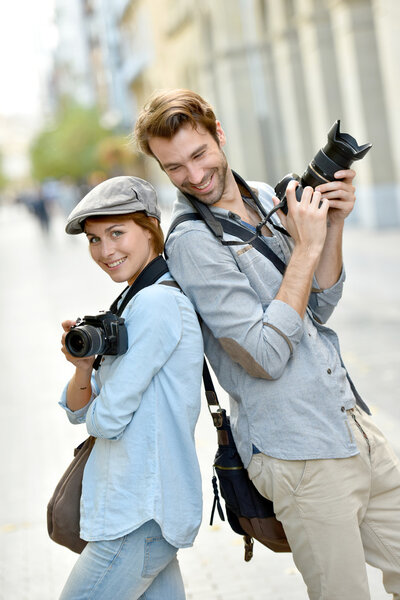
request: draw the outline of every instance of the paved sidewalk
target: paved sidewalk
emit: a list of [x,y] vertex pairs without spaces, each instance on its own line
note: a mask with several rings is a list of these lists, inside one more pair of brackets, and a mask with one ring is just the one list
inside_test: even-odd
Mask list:
[[[63,219],[55,216],[49,237],[45,238],[22,207],[4,208],[0,209],[0,244],[2,289],[0,295],[0,337],[2,432],[0,439],[1,466],[0,527],[0,600],[55,600],[77,556],[48,540],[46,528],[46,506],[53,489],[63,470],[71,460],[73,447],[85,438],[85,427],[70,427],[57,403],[61,390],[71,373],[70,368],[59,351],[62,319],[90,313],[107,307],[118,293],[116,287],[89,259],[84,238],[63,235]],[[384,430],[400,454],[399,436],[400,414],[399,392],[400,388],[399,361],[400,289],[399,274],[400,252],[400,231],[372,232],[349,229],[346,234],[346,249],[348,280],[341,307],[332,322],[340,334],[345,362],[373,411],[377,422]],[[202,528],[193,548],[179,552],[188,600],[307,600],[307,595],[301,577],[295,568],[290,554],[275,554],[256,543],[253,561],[244,563],[242,540],[217,518],[212,529],[208,524],[212,500],[212,461],[216,446],[215,432],[204,401],[196,438],[203,476],[205,509]],[[376,570],[369,569],[372,599],[383,600],[387,598]],[[221,403],[227,407],[225,395],[221,392]]]

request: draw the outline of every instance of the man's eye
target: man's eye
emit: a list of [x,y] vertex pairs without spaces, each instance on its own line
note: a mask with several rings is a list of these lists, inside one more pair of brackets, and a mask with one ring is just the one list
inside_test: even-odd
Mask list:
[[200,152],[201,153],[195,155],[194,158],[197,159],[202,158],[204,156],[205,152],[206,151],[204,151]]

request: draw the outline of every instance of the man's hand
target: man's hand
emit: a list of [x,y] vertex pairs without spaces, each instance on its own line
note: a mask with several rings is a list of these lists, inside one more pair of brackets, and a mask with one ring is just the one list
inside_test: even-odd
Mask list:
[[344,220],[353,210],[356,198],[355,195],[355,188],[352,183],[356,173],[353,169],[336,171],[335,176],[336,181],[323,184],[316,187],[316,191],[320,192],[322,197],[328,200],[329,205],[328,220],[330,225],[343,224]]
[[[322,251],[325,241],[327,230],[327,215],[329,207],[328,201],[323,199],[320,191],[315,191],[310,187],[306,187],[303,191],[300,202],[297,201],[295,193],[298,182],[294,180],[289,182],[286,191],[288,210],[287,216],[279,210],[278,213],[282,223],[295,242],[296,246],[300,247],[313,256],[319,256]],[[276,198],[272,199],[276,206],[280,201]]]
[[[327,217],[329,206],[327,199],[321,199],[321,193],[309,187],[305,187],[299,203],[296,198],[295,192],[298,182],[293,180],[289,184],[286,191],[286,195],[289,213],[285,216],[280,210],[279,215],[283,224],[295,242],[295,246],[279,290],[275,298],[289,305],[303,318],[307,307],[314,273],[319,263],[325,244],[327,233]],[[280,202],[277,198],[273,198],[275,206]]]

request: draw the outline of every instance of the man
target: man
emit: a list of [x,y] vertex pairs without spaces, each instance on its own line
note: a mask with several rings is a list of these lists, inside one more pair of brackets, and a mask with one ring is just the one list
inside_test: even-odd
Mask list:
[[178,191],[173,218],[192,211],[191,196],[210,208],[212,214],[243,225],[253,232],[258,230],[267,246],[287,265],[283,276],[271,261],[250,245],[227,233],[222,244],[202,220],[181,222],[172,232],[166,246],[171,272],[202,317],[206,354],[222,386],[229,393],[232,428],[237,447],[248,473],[260,493],[273,501],[277,518],[282,522],[297,565],[302,574],[311,599],[367,600],[369,595],[365,561],[381,569],[386,590],[400,600],[400,463],[368,415],[369,411],[354,388],[341,359],[337,335],[324,324],[341,298],[344,276],[342,264],[342,237],[344,222],[354,207],[353,170],[337,171],[335,181],[319,186],[315,191],[306,187],[298,203],[295,194],[296,181],[289,184],[287,191],[288,215],[278,212],[280,221],[291,237],[284,235],[276,218],[260,225],[264,215],[279,203],[267,183],[245,183],[230,170],[222,148],[226,141],[224,132],[209,103],[188,89],[155,94],[140,114],[134,131],[140,149],[157,160]]

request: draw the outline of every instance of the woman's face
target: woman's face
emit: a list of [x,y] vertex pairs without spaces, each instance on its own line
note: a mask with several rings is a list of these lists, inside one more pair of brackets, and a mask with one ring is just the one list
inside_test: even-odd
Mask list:
[[139,226],[130,218],[119,220],[108,217],[92,219],[88,218],[85,222],[85,232],[88,239],[90,252],[93,259],[116,283],[126,281],[131,285],[147,264],[157,257],[152,246],[152,237],[150,231]]

